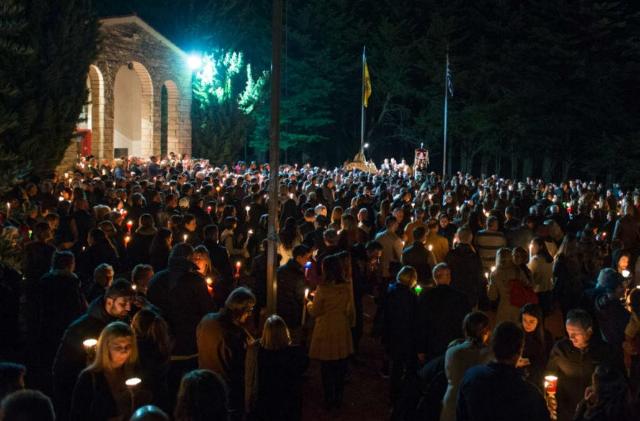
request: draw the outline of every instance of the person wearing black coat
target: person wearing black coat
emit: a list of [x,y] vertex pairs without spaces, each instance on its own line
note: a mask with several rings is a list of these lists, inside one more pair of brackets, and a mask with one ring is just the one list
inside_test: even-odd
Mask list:
[[585,388],[591,384],[592,375],[597,365],[607,365],[624,371],[622,360],[616,352],[607,344],[602,341],[594,332],[591,317],[586,311],[579,309],[569,311],[566,323],[566,327],[568,338],[562,339],[556,343],[551,351],[547,368],[547,372],[554,373],[558,378],[557,395],[557,421],[572,421],[578,403],[583,399]]
[[112,266],[117,273],[120,266],[118,256],[116,250],[106,237],[105,232],[97,228],[91,230],[89,237],[89,246],[78,255],[77,262],[78,273],[83,281],[91,279],[94,269],[102,263],[106,263]]
[[261,339],[248,348],[246,358],[245,388],[246,392],[245,402],[249,415],[247,419],[253,421],[262,421],[281,420],[298,421],[302,419],[302,377],[309,364],[309,359],[304,348],[292,345],[287,327],[282,318],[276,315],[272,315],[266,320]]
[[412,232],[414,240],[413,244],[403,250],[401,258],[402,265],[413,267],[417,273],[417,282],[423,286],[427,286],[431,281],[431,271],[435,264],[435,260],[432,253],[425,247],[424,243],[426,236],[426,229],[421,226],[414,228]]
[[391,400],[394,404],[400,393],[403,381],[406,377],[414,374],[416,367],[416,355],[414,329],[414,325],[417,303],[417,297],[412,288],[416,285],[417,277],[416,270],[410,266],[404,266],[399,272],[395,281],[389,285],[384,310],[384,320],[383,343],[391,362],[391,372],[390,379],[391,387],[390,392]]
[[168,228],[159,228],[152,241],[149,252],[150,256],[150,263],[156,273],[167,268],[169,255],[171,251],[172,233]]
[[481,259],[471,245],[472,238],[472,234],[470,230],[466,228],[459,228],[456,234],[457,242],[455,246],[447,255],[445,261],[451,269],[452,287],[465,294],[472,308],[476,308],[483,294],[486,294],[486,280],[483,275],[482,263]]
[[151,280],[147,292],[147,298],[149,302],[157,307],[169,326],[173,340],[172,361],[168,377],[169,393],[171,397],[176,395],[182,376],[187,372],[197,368],[197,361],[198,353],[196,341],[196,329],[202,317],[214,309],[214,303],[209,294],[206,283],[197,270],[197,266],[191,262],[194,251],[190,245],[185,243],[177,243],[172,250],[167,268],[155,274]]
[[150,214],[143,214],[140,218],[140,225],[132,236],[130,241],[127,246],[128,267],[132,267],[139,263],[150,264],[150,251],[153,240],[157,232],[153,224],[154,223],[153,218]]
[[168,268],[155,274],[151,280],[147,292],[147,299],[160,310],[163,317],[167,322],[174,340],[173,355],[184,356],[194,356],[197,352],[195,334],[197,325],[204,315],[213,309],[213,302],[209,296],[205,281],[197,271],[197,267],[191,261],[193,249],[189,244],[179,243],[173,249],[169,258]]
[[467,370],[459,387],[456,412],[457,421],[511,421],[516,420],[539,421],[549,421],[550,417],[544,397],[536,387],[523,379],[516,366],[521,354],[524,338],[523,332],[516,324],[507,321],[499,324],[494,330],[491,347],[496,360],[486,365],[477,365]]
[[224,246],[220,245],[219,240],[219,230],[217,225],[212,224],[206,226],[203,231],[204,235],[203,245],[208,249],[212,265],[222,276],[222,280],[225,285],[230,286],[233,282],[233,274],[228,252]]
[[70,251],[55,252],[53,257],[51,270],[39,280],[39,320],[37,337],[39,341],[40,361],[39,365],[49,371],[55,357],[60,340],[69,324],[82,315],[86,310],[87,306],[85,300],[80,291],[80,283],[78,277],[73,273],[75,264],[74,256]]
[[123,280],[118,280],[111,285],[103,297],[98,298],[90,304],[85,314],[71,323],[64,333],[56,354],[53,365],[53,394],[57,417],[61,420],[66,420],[68,416],[72,392],[78,375],[86,366],[89,352],[84,348],[83,343],[86,339],[97,339],[105,326],[114,321],[127,319],[131,306],[132,298],[134,294],[131,284]]
[[416,337],[416,349],[420,363],[424,363],[444,353],[449,343],[455,339],[463,337],[462,326],[465,315],[472,310],[465,295],[451,287],[451,271],[445,263],[440,263],[433,268],[433,276],[436,286],[423,292],[418,299]]
[[606,292],[598,297],[595,302],[595,306],[596,316],[601,336],[603,340],[612,346],[612,348],[622,356],[622,346],[625,339],[625,330],[630,318],[630,314],[620,300],[624,297],[625,289],[623,284],[624,280],[620,273],[609,270],[610,276],[607,276],[603,286]]
[[277,313],[282,317],[289,328],[293,337],[294,343],[298,344],[301,337],[301,329],[302,310],[305,303],[304,292],[306,288],[304,266],[311,256],[311,252],[309,248],[303,245],[298,245],[293,248],[293,257],[286,263],[277,270]]

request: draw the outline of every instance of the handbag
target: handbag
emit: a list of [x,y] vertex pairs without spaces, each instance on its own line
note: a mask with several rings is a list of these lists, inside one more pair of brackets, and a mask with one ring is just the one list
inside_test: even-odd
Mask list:
[[520,279],[513,279],[508,282],[510,289],[510,304],[516,307],[520,308],[527,304],[538,304],[538,297],[531,287],[527,285]]

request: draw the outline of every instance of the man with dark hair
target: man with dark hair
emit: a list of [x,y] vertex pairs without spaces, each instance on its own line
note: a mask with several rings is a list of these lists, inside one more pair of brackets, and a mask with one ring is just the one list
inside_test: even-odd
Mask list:
[[246,349],[248,345],[249,335],[243,326],[251,316],[257,299],[249,289],[241,287],[233,290],[227,299],[223,308],[217,313],[210,313],[204,316],[197,327],[197,338],[198,364],[200,369],[207,369],[219,374],[225,381],[229,389],[229,410],[232,420],[242,419],[244,404],[244,369]]
[[0,413],[2,421],[55,421],[56,417],[51,400],[42,392],[35,390],[19,390],[5,397],[0,404]]
[[304,245],[298,245],[293,248],[293,257],[277,270],[277,314],[283,318],[290,330],[293,341],[299,343],[302,338],[302,333],[301,316],[304,303],[304,292],[306,287],[304,266],[311,257],[311,249]]
[[87,339],[97,339],[105,326],[114,321],[128,319],[134,294],[131,284],[125,280],[118,279],[112,283],[103,296],[99,297],[90,304],[85,314],[81,316],[69,325],[62,338],[53,363],[53,375],[54,401],[59,418],[65,420],[68,413],[72,392],[79,373],[86,367],[88,355],[83,343]]
[[132,284],[136,290],[137,294],[141,294],[146,297],[146,295],[150,281],[154,274],[153,267],[147,264],[137,264],[133,269],[131,274],[132,278]]
[[546,421],[550,419],[544,398],[537,388],[524,380],[516,368],[517,363],[521,356],[524,345],[524,332],[515,324],[511,322],[502,322],[495,328],[491,340],[491,346],[495,360],[486,365],[472,367],[465,374],[459,389],[456,413],[456,420],[461,421],[511,421],[515,420]]
[[591,377],[596,367],[603,364],[613,366],[623,371],[622,361],[610,346],[601,341],[598,336],[594,334],[592,317],[585,310],[575,309],[568,312],[567,319],[565,325],[567,333],[567,337],[557,342],[550,353],[547,371],[554,373],[558,377],[557,396],[557,409],[558,421],[569,421],[573,419],[576,406],[583,398],[585,388],[591,384]]
[[417,226],[413,231],[411,236],[414,240],[414,242],[403,250],[401,260],[403,266],[411,266],[416,270],[418,278],[418,283],[426,287],[431,281],[431,271],[436,263],[433,253],[426,248],[424,243],[425,241],[427,230],[424,226]]
[[204,239],[203,244],[208,250],[212,265],[222,277],[223,284],[230,286],[233,282],[232,264],[231,266],[228,252],[224,246],[220,245],[219,240],[219,229],[217,225],[213,224],[209,224],[203,228]]
[[314,231],[314,224],[316,217],[315,212],[313,208],[307,208],[304,212],[303,216],[304,220],[298,227],[299,231],[303,238],[308,234]]
[[186,235],[186,242],[194,247],[198,246],[202,241],[197,230],[197,219],[193,214],[189,213],[185,213],[182,218],[182,226],[179,231],[179,237],[175,241],[185,242],[184,239]]
[[[72,322],[86,311],[87,305],[80,291],[80,282],[77,276],[73,273],[75,268],[75,261],[73,253],[69,251],[54,252],[51,270],[40,279],[39,286],[39,322],[36,336],[39,340],[40,359],[38,364],[48,373],[45,377],[46,385],[50,385],[50,367],[55,357],[58,346],[65,330]],[[50,388],[45,386],[44,391],[49,393]]]

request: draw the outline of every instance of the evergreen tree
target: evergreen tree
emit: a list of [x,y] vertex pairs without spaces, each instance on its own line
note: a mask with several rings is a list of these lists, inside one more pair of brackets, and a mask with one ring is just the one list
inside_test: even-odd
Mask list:
[[[30,0],[20,2],[22,10],[16,13],[10,6],[2,8],[3,13],[9,12],[23,17],[23,23],[14,25],[8,32],[4,32],[3,38],[24,43],[19,49],[8,55],[0,54],[0,67],[4,86],[10,86],[9,94],[2,92],[2,106],[9,110],[13,124],[5,125],[1,134],[3,146],[11,153],[17,155],[22,162],[29,159],[35,174],[49,174],[60,161],[69,144],[86,97],[86,79],[90,64],[95,57],[97,46],[97,23],[89,0],[60,0],[53,2],[46,0]],[[16,60],[17,53],[21,59]]]
[[15,0],[8,0],[0,5],[0,195],[8,191],[27,174],[29,167],[28,156],[21,157],[10,151],[8,144],[8,134],[10,130],[17,128],[20,124],[17,113],[12,104],[21,94],[20,88],[14,82],[11,75],[15,70],[13,64],[18,63],[30,57],[34,53],[24,41],[26,37],[27,22],[24,7]]

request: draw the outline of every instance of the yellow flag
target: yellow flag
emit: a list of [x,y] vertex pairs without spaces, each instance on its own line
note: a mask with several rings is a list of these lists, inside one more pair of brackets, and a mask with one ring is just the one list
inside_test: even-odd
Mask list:
[[363,79],[364,88],[363,93],[363,104],[365,108],[368,106],[368,100],[372,93],[372,88],[370,76],[368,66],[365,58],[364,62]]

